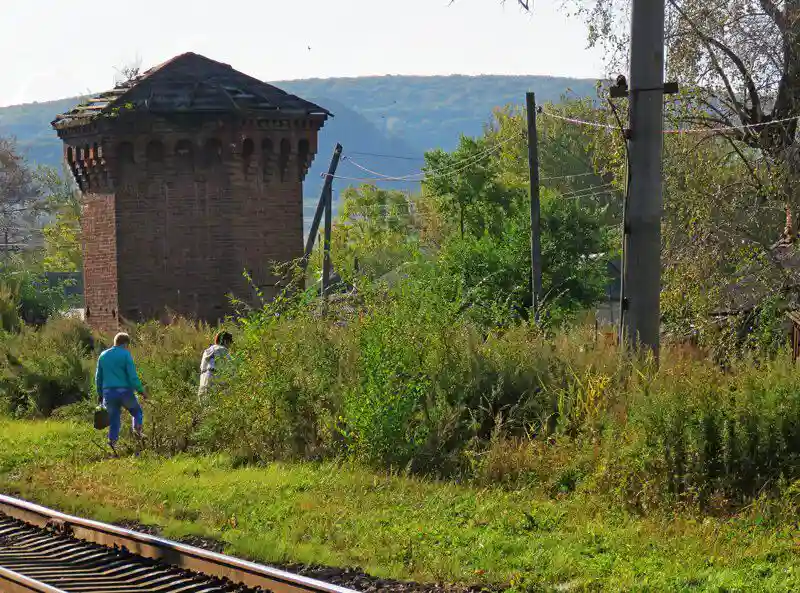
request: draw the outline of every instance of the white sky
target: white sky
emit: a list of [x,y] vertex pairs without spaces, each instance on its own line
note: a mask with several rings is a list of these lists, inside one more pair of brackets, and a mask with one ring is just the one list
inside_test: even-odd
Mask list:
[[4,56],[0,77],[0,106],[63,98],[113,87],[116,68],[140,59],[143,70],[183,52],[192,51],[229,64],[236,69],[266,81],[306,78],[398,74],[542,74],[577,77],[598,77],[603,73],[599,52],[586,50],[586,30],[580,19],[564,14],[561,0],[535,0],[532,15],[523,14],[514,1],[482,0],[425,0],[137,0],[129,2],[54,0],[0,0],[0,55]]

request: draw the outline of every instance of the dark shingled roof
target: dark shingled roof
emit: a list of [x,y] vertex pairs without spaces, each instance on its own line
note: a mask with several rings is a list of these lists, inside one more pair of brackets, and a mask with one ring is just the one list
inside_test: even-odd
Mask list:
[[323,108],[235,70],[230,66],[190,52],[178,56],[151,69],[129,81],[119,84],[115,88],[92,97],[69,112],[57,116],[52,125],[57,129],[83,125],[116,109],[146,110],[153,113],[210,113],[257,112],[272,113],[277,117],[318,115],[326,118],[332,115]]

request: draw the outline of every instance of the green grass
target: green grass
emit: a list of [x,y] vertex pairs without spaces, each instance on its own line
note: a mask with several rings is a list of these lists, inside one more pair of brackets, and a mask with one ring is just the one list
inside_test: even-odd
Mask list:
[[100,434],[69,423],[0,421],[0,483],[4,491],[14,491],[74,513],[107,521],[130,519],[160,525],[167,536],[201,535],[225,541],[227,552],[265,562],[295,562],[362,567],[375,576],[470,583],[517,584],[515,590],[544,591],[569,582],[575,590],[636,591],[791,591],[800,589],[800,562],[797,526],[766,520],[755,510],[730,519],[688,516],[637,518],[581,493],[555,500],[533,489],[510,491],[494,488],[476,488],[373,473],[352,466],[329,464],[278,464],[237,468],[224,456],[162,458],[148,455],[106,460],[93,442],[101,442]]

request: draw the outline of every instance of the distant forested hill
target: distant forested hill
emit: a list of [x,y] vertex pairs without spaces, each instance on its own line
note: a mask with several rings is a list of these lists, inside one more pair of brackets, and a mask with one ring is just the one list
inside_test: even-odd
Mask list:
[[582,97],[594,94],[594,80],[532,76],[444,76],[432,77],[410,76],[383,76],[375,77],[320,79],[281,82],[276,84],[287,91],[303,96],[315,97],[324,103],[326,98],[336,101],[359,113],[386,135],[402,137],[408,144],[422,150],[439,147],[447,149],[455,148],[459,134],[472,135],[480,134],[493,109],[510,104],[524,104],[524,94],[531,90],[536,92],[538,102],[559,101],[565,94]]
[[[359,155],[358,161],[369,168],[391,175],[402,175],[418,171],[424,151],[438,147],[450,150],[456,146],[460,134],[478,135],[496,107],[523,103],[525,91],[536,91],[538,102],[558,101],[565,95],[585,97],[593,94],[595,82],[591,80],[533,76],[443,76],[439,77],[383,76],[377,77],[318,79],[276,82],[277,86],[328,108],[336,116],[323,128],[319,152],[305,184],[307,217],[312,212],[321,184],[321,175],[327,168],[327,163],[336,141],[343,145],[345,152],[365,152],[406,157],[401,159]],[[49,165],[60,165],[61,147],[50,123],[54,116],[75,105],[79,99],[71,98],[47,102],[0,108],[0,136],[15,136],[26,157],[33,162]],[[361,177],[364,173],[344,161],[338,173],[343,176]],[[344,187],[343,182],[336,185],[338,190]]]

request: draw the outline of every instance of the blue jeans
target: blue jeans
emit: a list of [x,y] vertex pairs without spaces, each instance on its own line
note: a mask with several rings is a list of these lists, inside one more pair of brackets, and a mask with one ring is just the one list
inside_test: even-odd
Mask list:
[[143,411],[133,391],[127,388],[109,388],[103,390],[103,402],[105,407],[109,414],[109,442],[113,445],[118,441],[121,425],[121,408],[124,407],[132,415],[134,431],[140,431],[143,423]]

